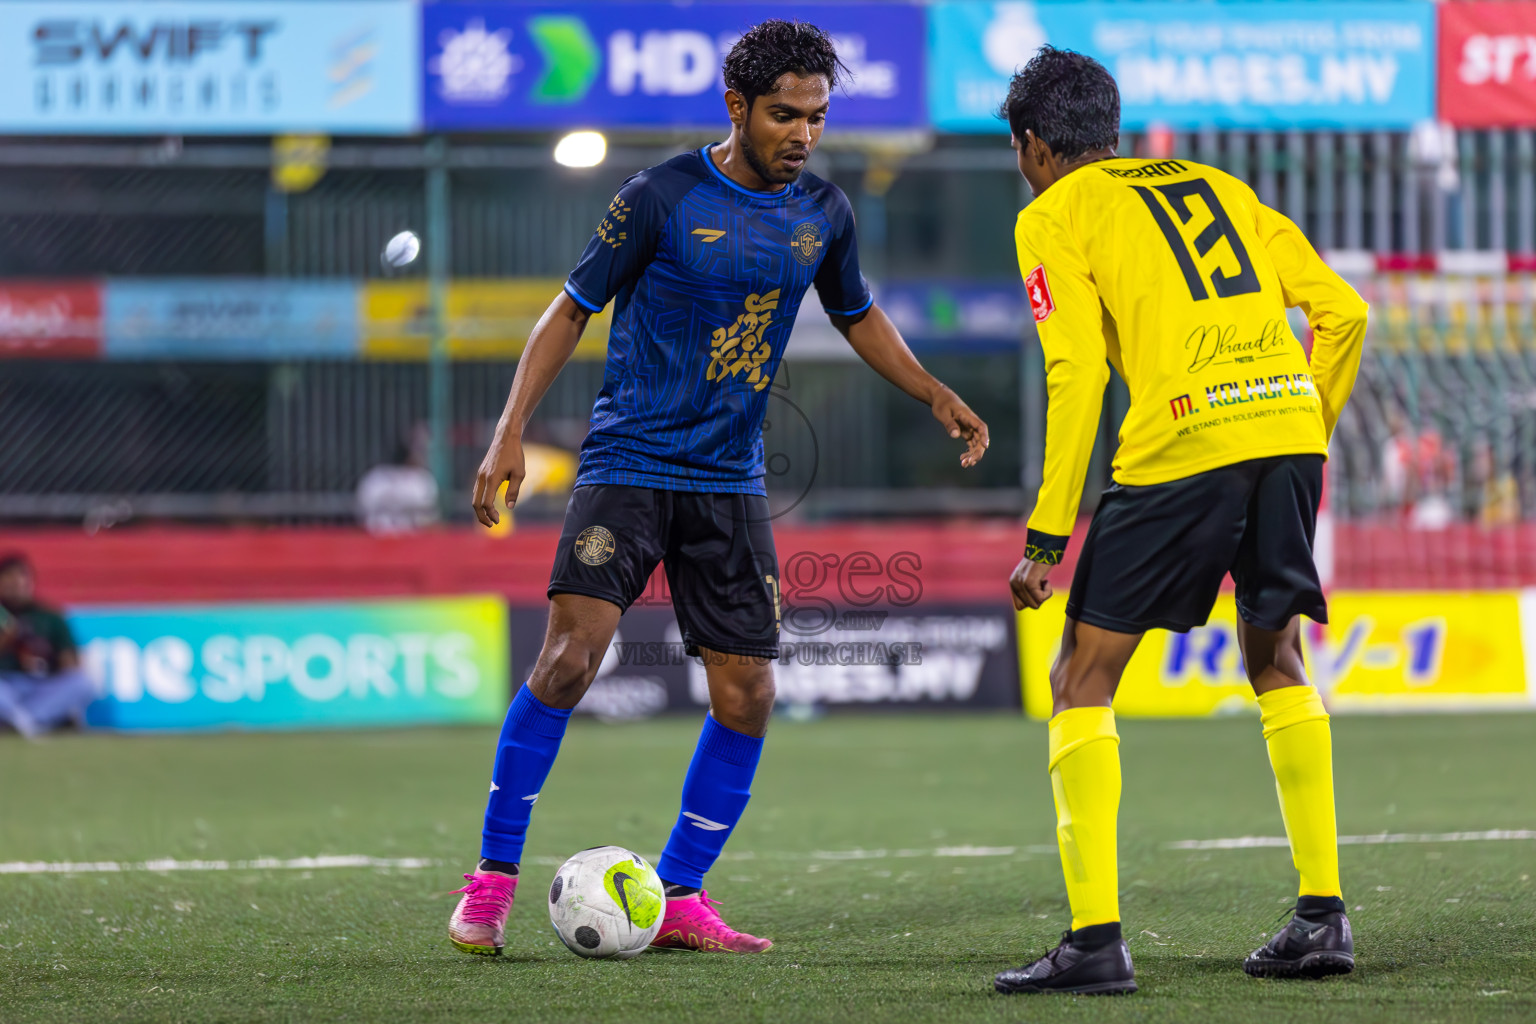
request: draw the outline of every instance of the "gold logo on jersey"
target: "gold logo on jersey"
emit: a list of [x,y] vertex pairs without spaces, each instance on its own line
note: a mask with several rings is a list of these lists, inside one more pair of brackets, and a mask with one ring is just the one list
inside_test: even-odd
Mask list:
[[771,377],[763,373],[762,368],[772,355],[772,349],[763,338],[772,321],[772,311],[777,308],[781,290],[776,289],[764,295],[750,294],[745,301],[745,310],[729,328],[719,328],[713,332],[709,362],[706,372],[706,380],[719,381],[745,373],[747,382],[752,384],[755,391],[761,391],[770,383]]
[[575,554],[580,561],[588,565],[595,566],[601,565],[610,559],[615,551],[616,543],[613,534],[603,526],[590,526],[580,533],[575,542]]
[[724,229],[698,228],[691,232],[692,235],[699,236],[704,243],[711,243],[719,240],[726,233]]
[[612,248],[619,248],[627,239],[627,232],[621,229],[634,209],[620,196],[615,196],[608,209],[607,214],[597,229],[597,236]]
[[814,265],[819,257],[822,244],[819,227],[815,223],[805,222],[795,228],[791,236],[790,247],[797,261],[804,265]]

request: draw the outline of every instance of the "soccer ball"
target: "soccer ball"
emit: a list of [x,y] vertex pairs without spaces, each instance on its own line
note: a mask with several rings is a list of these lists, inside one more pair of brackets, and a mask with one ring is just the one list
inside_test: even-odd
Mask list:
[[381,255],[381,260],[387,268],[402,268],[415,261],[421,250],[420,238],[412,231],[406,230],[398,233],[388,241]]
[[631,958],[644,951],[660,930],[666,900],[662,883],[653,866],[632,851],[616,846],[603,846],[579,852],[559,868],[549,892],[551,922],[558,936],[571,951],[584,958]]

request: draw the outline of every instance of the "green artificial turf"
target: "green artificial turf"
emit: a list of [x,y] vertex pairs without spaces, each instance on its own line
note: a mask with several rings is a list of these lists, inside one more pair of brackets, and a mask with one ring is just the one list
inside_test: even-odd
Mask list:
[[[616,726],[577,722],[539,804],[504,958],[470,958],[451,949],[443,934],[461,872],[473,864],[495,732],[479,729],[192,737],[63,737],[38,745],[0,739],[0,861],[202,860],[349,854],[437,859],[438,867],[0,875],[0,1021],[787,1021],[1475,1021],[1536,1019],[1536,841],[1484,841],[1345,846],[1341,860],[1360,966],[1354,976],[1317,983],[1250,980],[1239,961],[1273,929],[1295,889],[1283,849],[1170,850],[1169,841],[1283,833],[1257,721],[1123,722],[1122,907],[1142,992],[1120,999],[996,996],[991,974],[1051,947],[1068,918],[1054,841],[1043,726],[1007,716],[878,717],[775,723],[747,815],[708,882],[730,922],[778,943],[764,956],[651,952],[630,962],[580,961],[552,938],[543,896],[558,860],[583,847],[614,842],[654,858],[668,833],[698,721],[667,720]],[[1335,718],[1340,832],[1358,834],[1536,828],[1536,716]]]

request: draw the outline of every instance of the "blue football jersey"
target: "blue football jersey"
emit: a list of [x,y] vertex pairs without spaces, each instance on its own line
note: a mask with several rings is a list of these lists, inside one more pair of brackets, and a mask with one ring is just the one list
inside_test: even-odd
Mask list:
[[770,387],[807,288],[814,283],[826,312],[851,316],[869,309],[873,300],[859,269],[852,210],[841,189],[808,173],[778,192],[757,192],[738,185],[717,168],[705,147],[646,170],[625,181],[564,287],[573,302],[594,313],[616,299],[602,388],[593,409],[590,431],[582,447],[576,485],[604,483],[689,491],[764,493],[762,430]]

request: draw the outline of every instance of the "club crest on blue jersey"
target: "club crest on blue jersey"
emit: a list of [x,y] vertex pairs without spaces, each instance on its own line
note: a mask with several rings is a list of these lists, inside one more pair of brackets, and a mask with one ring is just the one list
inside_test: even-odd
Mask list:
[[790,247],[797,261],[806,266],[814,265],[820,257],[822,246],[820,227],[815,222],[806,222],[797,226],[791,234]]

